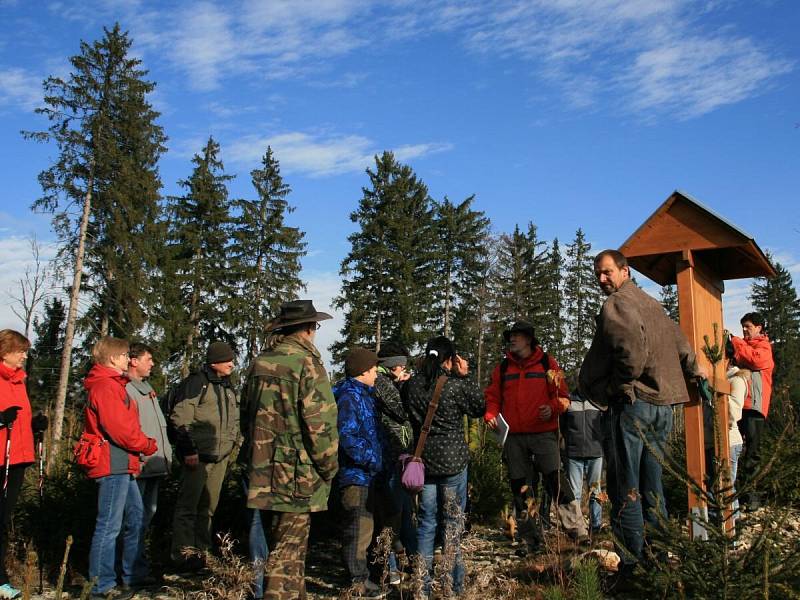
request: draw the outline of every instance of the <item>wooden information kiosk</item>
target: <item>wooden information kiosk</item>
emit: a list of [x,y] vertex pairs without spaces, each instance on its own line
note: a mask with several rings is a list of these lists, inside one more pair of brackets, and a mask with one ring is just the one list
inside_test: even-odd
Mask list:
[[[726,378],[724,359],[713,367],[703,352],[705,337],[715,344],[715,324],[717,343],[723,345],[723,320],[722,299],[724,280],[776,275],[775,271],[762,251],[751,237],[685,193],[676,190],[619,248],[634,269],[661,285],[677,284],[680,326],[709,375],[709,381],[720,399],[731,390]],[[689,385],[690,402],[684,405],[687,470],[693,480],[705,486],[706,471],[704,445],[703,413],[696,386]],[[724,464],[730,464],[730,451],[728,441],[728,404],[724,401],[716,401],[716,418],[720,434],[715,448],[718,459]],[[707,538],[707,533],[701,522],[708,520],[706,500],[690,488],[688,495],[689,511],[700,519],[692,519],[692,537]],[[732,526],[729,506],[724,515],[727,526]],[[728,327],[738,333],[738,327]]]

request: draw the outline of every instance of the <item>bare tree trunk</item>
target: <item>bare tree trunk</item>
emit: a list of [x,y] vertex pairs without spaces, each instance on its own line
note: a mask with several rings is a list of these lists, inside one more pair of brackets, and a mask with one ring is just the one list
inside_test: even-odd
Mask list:
[[196,284],[193,290],[190,311],[190,329],[187,336],[186,345],[181,371],[182,378],[188,377],[190,371],[192,354],[192,350],[195,338],[199,336],[199,311],[198,307],[199,301],[199,292]]
[[64,337],[64,346],[61,358],[60,371],[53,418],[52,435],[52,447],[48,459],[47,469],[49,473],[59,454],[59,448],[62,437],[64,416],[71,364],[71,357],[76,324],[85,250],[85,245],[92,200],[93,176],[90,175],[87,182],[87,190],[85,195],[82,215],[79,228],[78,245],[76,252],[74,273]]
[[379,352],[381,347],[381,317],[379,313],[377,320],[376,327],[376,336],[375,353]]

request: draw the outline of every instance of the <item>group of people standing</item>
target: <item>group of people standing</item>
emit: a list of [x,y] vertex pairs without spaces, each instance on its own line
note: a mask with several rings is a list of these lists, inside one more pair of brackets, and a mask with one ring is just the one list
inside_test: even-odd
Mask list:
[[[685,338],[660,305],[632,282],[626,258],[615,250],[605,250],[595,258],[595,275],[607,298],[598,317],[596,333],[571,393],[558,362],[539,345],[533,326],[521,320],[503,333],[508,353],[494,368],[488,388],[481,390],[450,339],[440,336],[429,340],[413,374],[408,371],[409,352],[397,344],[384,344],[378,353],[352,347],[345,357],[345,378],[332,387],[315,344],[316,331],[330,315],[317,311],[309,299],[285,303],[268,327],[268,345],[246,370],[240,395],[231,384],[235,352],[226,342],[209,344],[204,364],[169,392],[166,416],[147,379],[153,366],[153,348],[110,337],[99,339],[92,352],[94,364],[86,378],[85,442],[95,457],[85,469],[98,486],[97,518],[88,562],[95,596],[123,596],[154,582],[143,547],[148,527],[157,507],[160,482],[171,472],[172,445],[181,464],[181,487],[174,511],[171,556],[177,570],[197,570],[204,566],[200,552],[212,547],[212,520],[226,473],[238,447],[251,522],[250,547],[257,574],[253,596],[274,599],[305,598],[305,563],[312,513],[328,510],[332,489],[341,510],[343,560],[351,581],[351,598],[385,596],[368,558],[380,533],[388,527],[390,583],[398,583],[411,555],[419,555],[425,566],[424,590],[430,590],[435,545],[452,558],[451,588],[458,595],[465,585],[460,540],[468,497],[469,450],[464,435],[464,417],[483,418],[489,428],[509,428],[503,450],[524,554],[542,541],[529,494],[540,478],[556,506],[560,526],[579,544],[602,527],[600,484],[603,460],[611,509],[611,524],[622,551],[620,575],[624,579],[643,558],[646,525],[666,515],[661,470],[664,449],[672,423],[672,406],[688,401],[686,381],[706,378]],[[761,315],[751,312],[742,319],[744,337],[729,337],[726,350],[740,382],[732,386],[742,409],[730,411],[744,448],[739,459],[741,479],[752,478],[758,466],[760,440],[771,394],[772,356]],[[18,440],[6,454],[0,517],[7,525],[26,467],[33,462],[33,435],[47,428],[46,417],[31,417],[22,368],[30,343],[18,333],[4,329],[0,339],[0,443],[13,434]],[[417,457],[424,463],[424,480],[416,496],[402,486],[403,468]],[[0,531],[0,599],[17,597],[3,568],[5,526]],[[589,527],[580,509],[584,478],[591,493]]]

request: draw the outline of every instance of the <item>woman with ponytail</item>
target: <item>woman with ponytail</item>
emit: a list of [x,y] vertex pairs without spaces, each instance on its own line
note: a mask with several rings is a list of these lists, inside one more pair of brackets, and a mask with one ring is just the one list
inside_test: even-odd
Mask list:
[[452,579],[454,592],[459,595],[463,590],[465,572],[460,549],[460,542],[467,497],[467,476],[469,453],[464,434],[464,415],[477,419],[484,414],[485,404],[482,391],[476,383],[468,378],[469,367],[466,361],[456,353],[453,342],[442,335],[429,340],[419,370],[404,386],[402,396],[417,442],[438,380],[441,375],[447,376],[422,454],[425,470],[425,484],[419,498],[417,539],[419,552],[425,560],[427,566],[426,591],[429,591],[435,538],[437,526],[445,530],[445,545],[443,552],[447,556],[449,545],[455,545]]

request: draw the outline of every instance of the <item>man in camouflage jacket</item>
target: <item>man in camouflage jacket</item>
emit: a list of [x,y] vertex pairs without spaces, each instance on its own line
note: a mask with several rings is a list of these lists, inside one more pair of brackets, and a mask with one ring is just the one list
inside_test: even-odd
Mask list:
[[246,404],[254,403],[257,407],[251,429],[252,448],[249,464],[248,508],[260,509],[270,552],[265,571],[264,598],[277,600],[305,598],[304,570],[311,512],[326,511],[331,482],[338,470],[337,411],[329,380],[313,341],[319,321],[330,319],[330,315],[316,311],[311,301],[301,300],[283,304],[279,315],[267,328],[273,333],[265,350],[249,368],[245,386]]

